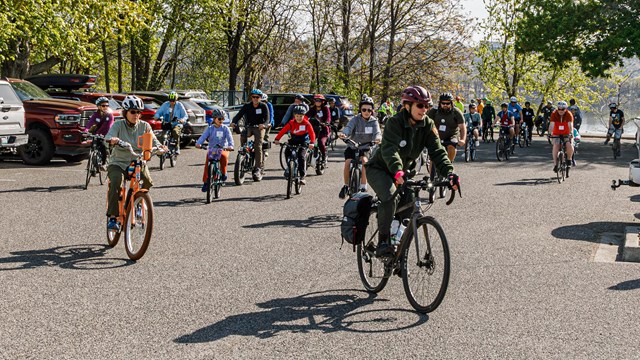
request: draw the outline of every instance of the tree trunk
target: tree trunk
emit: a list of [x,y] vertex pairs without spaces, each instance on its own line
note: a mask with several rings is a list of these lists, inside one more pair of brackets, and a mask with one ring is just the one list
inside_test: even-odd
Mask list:
[[118,92],[121,93],[123,92],[122,79],[122,44],[120,39],[118,36],[117,45],[117,68],[118,88]]
[[104,40],[101,42],[102,48],[104,67],[104,76],[105,82],[106,92],[109,93],[111,92],[110,88],[109,69],[109,61],[107,53],[106,42]]

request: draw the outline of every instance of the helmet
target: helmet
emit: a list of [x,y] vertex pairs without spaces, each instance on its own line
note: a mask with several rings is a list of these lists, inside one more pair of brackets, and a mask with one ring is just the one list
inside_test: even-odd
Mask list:
[[122,106],[124,110],[142,110],[144,109],[144,105],[141,99],[138,97],[134,95],[127,95],[124,99],[122,103]]
[[410,86],[403,90],[402,95],[402,100],[401,98],[402,103],[408,102],[412,103],[415,102],[419,103],[428,104],[431,100],[431,95],[427,90],[420,86]]
[[96,105],[100,105],[102,103],[109,103],[109,99],[103,96],[102,96],[98,98],[95,103]]
[[440,93],[439,99],[440,103],[442,101],[453,101],[453,95],[450,93],[442,93],[441,95]]
[[513,97],[510,97],[510,102],[516,102],[518,101],[516,97],[515,96],[511,96]]
[[268,96],[265,92],[264,94],[263,92],[261,100],[263,101],[267,101],[268,100]]
[[492,105],[492,102],[491,101],[487,99],[488,100],[485,100],[486,105]]
[[501,107],[508,107],[508,104],[505,102],[504,101],[501,105]]
[[609,104],[609,107],[610,109],[617,108],[617,104],[614,102],[613,102]]
[[460,96],[456,96],[455,99],[456,101],[460,101],[461,99],[461,97]]
[[324,96],[321,94],[315,94],[313,97],[314,101],[316,100],[320,100],[324,101],[326,100]]
[[295,99],[302,100],[304,100],[304,96],[301,94],[296,94],[295,97]]
[[528,101],[526,101],[525,104],[525,106],[529,106],[531,103]]
[[572,99],[569,100],[569,104],[571,105],[575,105],[576,104],[576,100],[572,98]]
[[176,101],[178,99],[178,95],[175,91],[171,91],[168,95],[168,100],[171,101]]
[[293,114],[304,114],[307,112],[307,108],[305,106],[299,105],[295,105],[293,109]]
[[546,103],[547,106],[551,106],[552,104],[552,103],[549,99]]
[[327,100],[329,103],[334,103],[336,101],[334,97],[328,97]]
[[374,103],[372,98],[367,96],[368,97],[363,97],[359,104],[359,107],[362,107],[363,105],[367,105],[367,104],[372,106],[373,107],[374,107]]
[[476,104],[474,103],[470,103],[469,105],[469,109],[474,108],[475,109],[476,108]]
[[561,100],[557,104],[557,108],[560,109],[567,109],[567,104],[566,102]]
[[211,112],[212,110],[211,115],[214,119],[217,118],[223,118],[223,120],[226,116],[225,112],[221,107],[217,106],[213,106]]
[[252,89],[250,93],[250,95],[261,95],[264,93],[259,89]]

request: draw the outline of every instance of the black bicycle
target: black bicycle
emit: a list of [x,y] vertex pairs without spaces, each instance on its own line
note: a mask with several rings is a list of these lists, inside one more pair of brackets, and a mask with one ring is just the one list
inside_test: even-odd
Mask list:
[[530,146],[529,135],[529,130],[527,125],[526,122],[523,122],[520,127],[520,131],[519,133],[517,142],[520,148],[528,147]]
[[552,136],[549,138],[556,138],[560,140],[561,146],[557,156],[556,175],[558,183],[562,183],[565,179],[565,177],[569,177],[569,171],[570,167],[567,166],[566,161],[567,163],[566,147],[565,138],[562,134],[558,136]]
[[[376,257],[375,252],[378,235],[377,220],[379,201],[374,200],[370,213],[364,240],[356,246],[359,275],[366,290],[373,293],[378,293],[385,287],[390,277],[395,274],[402,277],[405,293],[411,305],[420,313],[428,313],[434,311],[443,301],[448,286],[450,270],[450,257],[448,243],[442,226],[433,217],[424,215],[432,203],[428,200],[427,207],[423,209],[419,194],[422,189],[432,193],[439,187],[446,187],[452,189],[450,184],[447,180],[432,183],[428,176],[418,181],[406,180],[404,184],[398,187],[393,196],[397,197],[407,191],[412,192],[415,199],[399,207],[396,212],[396,217],[413,207],[413,213],[409,219],[399,219],[406,226],[398,244],[394,246],[394,254],[389,257]],[[446,204],[451,204],[455,197],[455,191],[451,191],[451,195]]]
[[293,191],[297,194],[301,194],[302,184],[302,178],[299,173],[298,162],[298,154],[302,153],[306,155],[309,145],[305,144],[293,145],[286,143],[280,143],[281,147],[286,150],[289,149],[289,156],[286,157],[287,166],[285,170],[286,179],[287,181],[286,198],[290,199]]
[[173,137],[171,133],[172,129],[163,130],[161,134],[162,144],[166,146],[170,150],[159,156],[160,170],[164,170],[166,160],[169,160],[170,166],[173,167],[176,165],[178,156],[177,151],[177,141]]
[[483,129],[482,137],[483,141],[488,142],[495,142],[494,137],[494,131],[493,124],[489,123],[485,123]]
[[350,162],[349,169],[348,194],[347,192],[346,196],[348,197],[357,193],[358,193],[361,185],[362,171],[362,163],[359,156],[358,156],[362,150],[366,150],[370,151],[370,147],[376,144],[373,142],[358,143],[348,138],[344,138],[346,139],[342,139],[345,143],[352,146],[356,148],[356,158],[352,158]]
[[103,185],[102,171],[101,167],[102,161],[102,152],[98,144],[104,140],[104,135],[98,135],[86,133],[82,136],[91,140],[91,145],[87,164],[86,173],[86,180],[84,189],[87,190],[89,184],[92,177],[98,177],[99,179],[100,185]]
[[[206,202],[207,204],[211,202],[212,194],[214,199],[219,199],[221,188],[225,182],[222,179],[222,170],[220,164],[220,158],[224,149],[218,145],[216,147],[209,149],[207,145],[203,145],[201,149],[207,150],[208,164],[207,170],[208,174],[208,184],[206,198]],[[228,151],[233,151],[232,149]]]
[[515,145],[516,144],[512,144],[512,139],[504,132],[501,126],[498,139],[496,143],[496,156],[499,161],[508,160],[510,155],[512,154],[512,150]]
[[331,123],[330,126],[331,131],[330,132],[327,142],[327,147],[330,147],[332,151],[334,151],[337,144],[338,136],[338,127],[335,123]]

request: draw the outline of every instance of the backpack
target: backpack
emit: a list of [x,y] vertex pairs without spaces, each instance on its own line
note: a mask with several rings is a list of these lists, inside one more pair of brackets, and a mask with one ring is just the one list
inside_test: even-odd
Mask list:
[[369,223],[369,219],[373,197],[369,194],[364,192],[360,192],[348,198],[343,207],[343,216],[341,226],[342,242],[346,241],[353,245],[353,249],[355,253],[355,246],[363,241],[367,227]]

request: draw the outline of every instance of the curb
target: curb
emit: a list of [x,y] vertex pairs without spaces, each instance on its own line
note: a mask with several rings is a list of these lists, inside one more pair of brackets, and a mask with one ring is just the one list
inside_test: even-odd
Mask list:
[[625,241],[623,245],[622,254],[622,261],[631,262],[640,262],[640,227],[632,226],[627,226],[625,229]]

